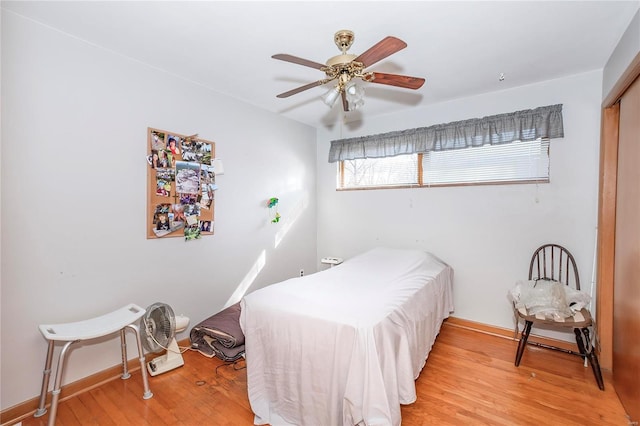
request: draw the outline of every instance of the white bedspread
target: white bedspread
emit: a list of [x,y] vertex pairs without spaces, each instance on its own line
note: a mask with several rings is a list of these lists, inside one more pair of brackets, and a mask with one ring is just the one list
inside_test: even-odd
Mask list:
[[336,267],[314,274],[281,282],[253,292],[243,298],[240,322],[245,338],[249,397],[256,424],[327,426],[350,425],[397,425],[401,423],[400,405],[415,402],[415,381],[423,367],[444,319],[453,311],[452,292],[453,270],[434,256],[421,251],[377,248],[348,260]]

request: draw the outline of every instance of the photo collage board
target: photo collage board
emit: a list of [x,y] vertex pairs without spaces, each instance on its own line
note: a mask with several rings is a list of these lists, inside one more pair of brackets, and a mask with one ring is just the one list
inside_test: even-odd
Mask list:
[[201,238],[202,235],[214,235],[214,194],[217,189],[213,161],[215,157],[215,143],[198,138],[197,135],[189,136],[163,130],[148,128],[147,181],[148,192],[147,215],[147,239],[166,237],[184,237],[187,241]]

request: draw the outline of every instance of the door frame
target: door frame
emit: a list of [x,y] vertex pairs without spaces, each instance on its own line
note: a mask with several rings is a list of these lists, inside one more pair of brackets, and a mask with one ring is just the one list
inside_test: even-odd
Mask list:
[[602,104],[602,119],[600,153],[600,168],[598,201],[597,264],[596,318],[597,330],[600,346],[600,364],[603,369],[612,370],[613,365],[613,316],[615,241],[616,203],[618,161],[619,115],[619,99],[631,85],[640,75],[640,51],[632,61],[605,98]]

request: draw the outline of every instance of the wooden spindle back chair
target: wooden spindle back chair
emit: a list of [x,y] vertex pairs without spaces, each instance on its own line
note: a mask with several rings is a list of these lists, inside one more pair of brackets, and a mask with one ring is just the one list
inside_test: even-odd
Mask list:
[[[590,312],[584,308],[576,315],[561,322],[526,314],[514,308],[517,321],[522,320],[526,323],[521,333],[515,360],[515,365],[519,367],[527,342],[532,327],[543,325],[547,328],[562,330],[573,330],[579,352],[571,351],[535,342],[528,343],[550,349],[559,350],[580,356],[589,361],[599,388],[604,391],[604,384],[595,348],[591,341],[589,329],[594,325]],[[529,280],[545,280],[556,281],[574,288],[580,291],[580,283],[578,271],[574,257],[568,250],[557,244],[545,244],[534,251],[529,268]]]

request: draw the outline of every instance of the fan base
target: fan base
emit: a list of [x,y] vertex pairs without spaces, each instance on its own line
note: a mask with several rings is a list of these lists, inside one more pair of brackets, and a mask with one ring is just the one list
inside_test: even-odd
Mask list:
[[147,363],[147,370],[151,376],[156,376],[184,365],[184,361],[176,341],[172,339],[166,354],[159,356]]

